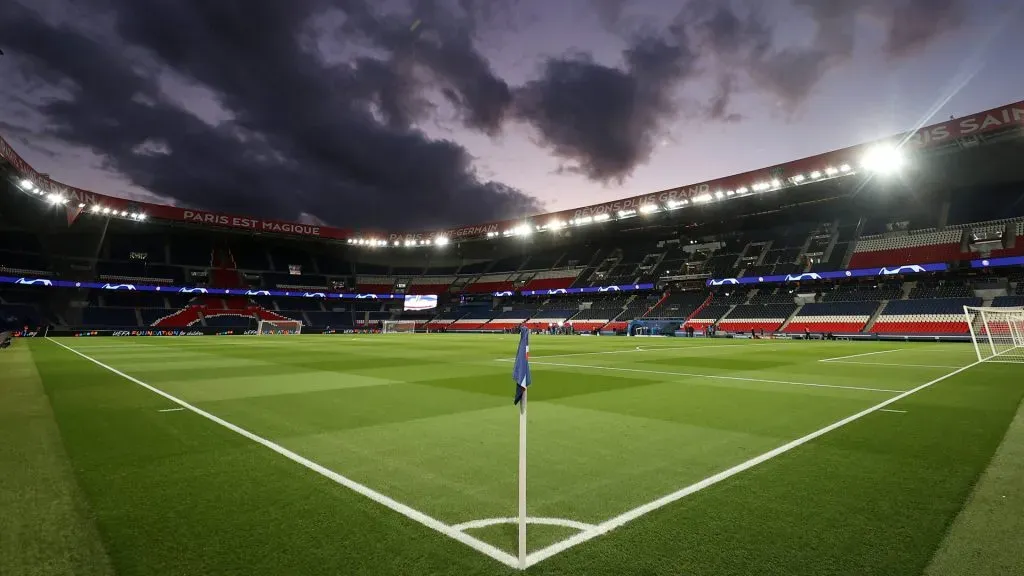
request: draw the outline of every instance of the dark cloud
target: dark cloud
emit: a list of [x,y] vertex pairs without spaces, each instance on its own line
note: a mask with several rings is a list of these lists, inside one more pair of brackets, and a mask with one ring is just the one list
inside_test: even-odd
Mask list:
[[637,166],[649,158],[656,138],[663,129],[662,123],[672,118],[677,111],[673,89],[692,72],[694,57],[681,30],[674,29],[671,34],[638,36],[623,53],[624,65],[620,68],[603,65],[582,54],[550,59],[543,64],[540,77],[519,88],[516,97],[516,116],[536,128],[543,144],[569,163],[569,169],[596,181],[622,180]]
[[[0,10],[0,34],[8,51],[31,75],[72,87],[68,97],[39,105],[58,137],[88,147],[107,158],[111,166],[139,186],[185,204],[223,210],[243,210],[267,216],[296,219],[302,213],[340,225],[427,226],[484,221],[539,210],[536,200],[499,183],[481,182],[473,172],[467,151],[453,142],[431,140],[409,126],[429,108],[411,75],[403,73],[410,60],[397,51],[380,59],[364,58],[349,64],[328,66],[300,46],[308,19],[326,6],[314,0],[244,0],[215,2],[111,0],[98,8],[110,9],[117,34],[91,38],[72,26],[50,24],[24,5],[8,2]],[[159,76],[165,69],[209,89],[233,119],[212,127],[170,101],[160,87]],[[436,56],[439,66],[455,55],[450,52]],[[160,153],[140,153],[158,141]],[[140,60],[128,58],[134,51],[148,55]],[[483,116],[473,122],[500,124]]]
[[[777,27],[763,12],[765,5],[744,1],[692,0],[681,13],[679,18],[691,27],[704,55],[718,60],[718,65],[729,70],[743,70],[758,88],[774,96],[783,107],[793,111],[802,104],[828,72],[847,62],[853,55],[856,44],[856,28],[859,18],[864,17],[881,24],[888,35],[882,51],[887,58],[901,58],[925,47],[943,35],[963,25],[966,0],[792,0],[795,7],[808,15],[815,27],[814,36],[807,45],[776,48]],[[723,86],[721,82],[714,103],[726,106],[733,96],[735,83]]]
[[[768,3],[751,0],[689,0],[674,21],[653,31],[637,29],[639,4],[626,0],[590,0],[599,21],[624,37],[626,46],[617,65],[599,62],[582,52],[541,61],[535,79],[510,87],[479,49],[491,31],[512,29],[532,17],[519,0],[407,0],[398,4],[364,0],[9,0],[0,3],[0,33],[7,55],[0,62],[6,75],[19,70],[28,105],[42,120],[13,122],[9,107],[6,120],[26,132],[36,128],[42,142],[53,138],[90,148],[136,185],[184,204],[290,218],[322,219],[337,225],[426,226],[489,220],[540,210],[538,203],[524,193],[479,177],[467,151],[455,142],[429,139],[416,127],[449,107],[466,129],[497,137],[513,121],[535,129],[538,143],[566,163],[564,168],[597,182],[621,181],[650,158],[657,140],[682,115],[721,123],[742,120],[733,101],[740,90],[756,90],[791,111],[798,109],[828,73],[853,57],[858,21],[870,20],[885,31],[884,55],[904,58],[961,25],[967,0],[790,0],[816,30],[807,44],[778,46],[779,23],[768,16]],[[69,7],[102,15],[93,23],[58,24],[37,14],[44,4],[49,19]],[[698,106],[678,109],[679,87],[698,77],[707,91]],[[176,97],[172,92],[206,95]]]

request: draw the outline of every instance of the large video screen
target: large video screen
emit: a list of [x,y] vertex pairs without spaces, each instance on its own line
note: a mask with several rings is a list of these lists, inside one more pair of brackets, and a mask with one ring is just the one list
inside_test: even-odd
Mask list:
[[438,296],[436,295],[405,295],[404,304],[404,310],[409,311],[421,311],[437,308]]

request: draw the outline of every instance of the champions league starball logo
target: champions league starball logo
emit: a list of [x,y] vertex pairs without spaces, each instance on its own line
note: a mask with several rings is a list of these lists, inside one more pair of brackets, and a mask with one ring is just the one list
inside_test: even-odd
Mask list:
[[103,284],[102,289],[109,290],[127,290],[132,291],[137,290],[135,286],[131,284],[108,284]]
[[52,286],[53,284],[51,280],[38,278],[33,279],[25,278],[19,278],[14,284],[25,285]]
[[185,287],[180,289],[179,293],[187,294],[191,294],[195,293],[200,294],[207,294],[207,289],[200,287],[189,288]]
[[617,286],[608,286],[606,287],[599,287],[598,291],[601,292],[617,292],[621,289]]
[[926,271],[923,266],[917,265],[906,265],[893,268],[882,268],[878,271],[880,275],[894,275],[910,273],[920,273]]
[[816,273],[803,273],[805,274],[793,275],[786,275],[786,282],[794,281],[815,280],[820,280],[822,279],[820,275]]

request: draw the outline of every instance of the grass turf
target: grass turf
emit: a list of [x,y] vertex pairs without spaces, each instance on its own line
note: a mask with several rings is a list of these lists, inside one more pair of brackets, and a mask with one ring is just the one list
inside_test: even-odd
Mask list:
[[[600,523],[969,364],[974,350],[960,345],[535,337],[531,347],[535,386],[530,391],[529,515]],[[514,571],[460,543],[422,526],[190,411],[160,412],[176,404],[50,342],[32,341],[31,348],[70,462],[118,574],[407,574],[494,574]],[[517,411],[511,407],[514,337],[489,335],[397,335],[265,338],[81,339],[61,343],[451,525],[515,514]],[[1003,436],[1021,398],[1020,366],[984,363],[890,405],[901,412],[874,412],[848,425],[529,568],[535,574],[920,574]],[[468,534],[514,553],[515,535],[509,524],[468,530]],[[575,533],[554,525],[531,528],[531,552]],[[828,363],[821,359],[881,352]]]

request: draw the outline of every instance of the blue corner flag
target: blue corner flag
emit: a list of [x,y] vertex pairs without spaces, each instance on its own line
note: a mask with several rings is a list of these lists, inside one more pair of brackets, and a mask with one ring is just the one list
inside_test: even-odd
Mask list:
[[514,404],[519,404],[526,389],[531,384],[531,376],[528,357],[529,355],[529,329],[525,326],[520,326],[520,339],[515,361],[513,372],[513,379],[516,385]]

